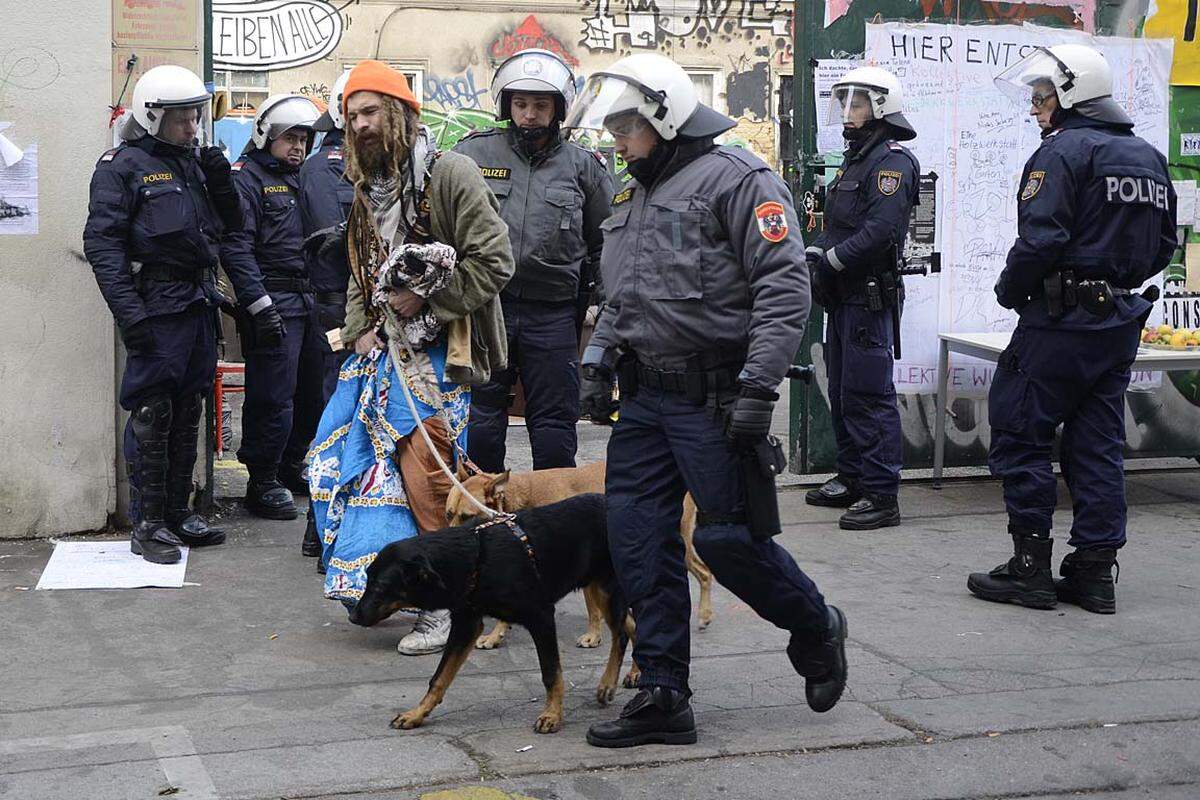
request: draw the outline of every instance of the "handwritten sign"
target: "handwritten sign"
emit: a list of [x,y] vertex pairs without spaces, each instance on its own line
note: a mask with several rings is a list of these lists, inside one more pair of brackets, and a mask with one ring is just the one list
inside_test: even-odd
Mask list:
[[[1016,235],[1016,198],[1022,166],[1040,143],[1039,130],[1025,108],[1017,108],[993,83],[994,76],[1037,46],[1076,42],[1096,47],[1107,56],[1114,76],[1114,96],[1135,121],[1135,133],[1166,154],[1168,141],[1168,77],[1172,62],[1172,41],[1092,36],[1082,32],[1028,25],[961,26],[931,24],[889,23],[867,25],[864,62],[893,70],[905,90],[904,113],[919,135],[906,144],[919,158],[922,173],[937,173],[933,249],[941,256],[941,273],[905,278],[907,296],[902,325],[905,359],[896,365],[898,391],[924,394],[936,390],[937,332],[1000,332],[1014,329],[1018,316],[998,305],[992,290]],[[967,386],[989,383],[988,365],[966,358],[954,359],[955,377]],[[836,64],[821,64],[831,78]],[[836,129],[824,131],[831,142]]]
[[295,67],[319,60],[334,50],[340,41],[344,25],[339,12],[325,0],[217,0],[213,5],[213,24],[212,39],[214,68],[251,71],[265,71]]

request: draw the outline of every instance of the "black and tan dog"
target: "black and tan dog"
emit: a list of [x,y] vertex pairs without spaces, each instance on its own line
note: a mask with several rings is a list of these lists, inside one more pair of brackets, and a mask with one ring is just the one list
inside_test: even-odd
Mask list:
[[555,603],[570,592],[588,586],[603,600],[602,609],[612,637],[609,657],[595,694],[602,706],[612,700],[632,627],[616,584],[607,541],[603,495],[587,494],[516,514],[515,527],[502,522],[472,523],[388,544],[368,568],[365,593],[350,614],[350,622],[371,627],[402,608],[450,609],[451,625],[448,641],[425,696],[414,709],[398,714],[390,725],[404,730],[418,727],[438,704],[472,650],[483,626],[484,615],[525,626],[534,640],[547,695],[546,706],[533,727],[540,733],[556,732],[562,725],[564,690],[555,622]]

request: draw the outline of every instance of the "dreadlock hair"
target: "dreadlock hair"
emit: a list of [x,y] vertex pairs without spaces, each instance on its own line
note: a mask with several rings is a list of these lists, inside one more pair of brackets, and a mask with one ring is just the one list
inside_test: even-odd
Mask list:
[[420,125],[418,113],[399,99],[384,95],[381,99],[383,118],[381,137],[385,155],[383,176],[373,176],[362,161],[363,155],[358,145],[358,137],[352,126],[348,125],[345,132],[345,142],[348,157],[346,161],[346,175],[359,191],[365,191],[367,183],[371,177],[387,177],[399,179],[408,168],[408,159],[415,142]]
[[347,222],[347,252],[351,277],[362,291],[364,308],[370,325],[376,329],[382,322],[382,311],[372,303],[376,281],[375,270],[388,251],[380,239],[373,220],[370,203],[367,199],[371,178],[393,178],[399,183],[410,167],[409,160],[420,126],[418,113],[398,99],[386,95],[381,98],[383,120],[381,139],[384,148],[383,175],[375,175],[367,168],[376,166],[362,163],[364,155],[358,145],[358,137],[351,126],[347,125],[344,141],[347,155],[345,173],[355,188],[355,200]]

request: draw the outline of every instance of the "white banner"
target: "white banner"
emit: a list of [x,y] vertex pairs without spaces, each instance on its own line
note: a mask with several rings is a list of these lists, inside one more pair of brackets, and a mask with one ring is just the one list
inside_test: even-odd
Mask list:
[[[1067,43],[1090,44],[1104,53],[1114,72],[1114,96],[1135,120],[1135,133],[1166,154],[1168,150],[1168,82],[1174,41],[1092,36],[1081,32],[1028,25],[963,26],[932,24],[887,23],[866,25],[865,63],[882,66],[896,73],[905,91],[905,114],[919,134],[914,141],[905,143],[919,159],[922,173],[937,172],[937,249],[941,254],[942,272],[935,276],[905,278],[908,295],[902,327],[905,360],[896,364],[897,391],[929,394],[936,389],[937,332],[1000,332],[1014,329],[1018,316],[998,305],[992,290],[1016,234],[1016,193],[1023,165],[1040,143],[1039,130],[1027,107],[1017,108],[993,83],[994,76],[1027,54],[1034,46]],[[985,388],[990,378],[990,367],[972,360],[956,361],[956,379],[961,375],[960,389]]]

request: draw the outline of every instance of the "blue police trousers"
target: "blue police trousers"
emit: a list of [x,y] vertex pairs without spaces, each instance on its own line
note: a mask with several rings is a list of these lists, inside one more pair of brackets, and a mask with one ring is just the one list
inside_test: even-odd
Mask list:
[[[642,388],[635,396],[623,398],[619,417],[608,443],[606,486],[609,545],[618,580],[638,625],[633,655],[641,670],[641,685],[688,689],[690,656],[690,597],[682,541],[679,534],[683,494],[690,491],[701,513],[727,518],[742,513],[743,501],[737,461],[711,408],[690,403],[681,396]],[[699,524],[694,534],[695,547],[718,581],[774,626],[814,640],[827,630],[825,600],[813,582],[801,571],[787,551],[773,541],[754,541],[744,523]]]
[[[181,312],[150,317],[148,322],[154,335],[154,344],[149,350],[128,350],[121,384],[119,401],[123,409],[131,412],[144,400],[157,396],[169,397],[176,412],[184,405],[184,401],[207,393],[214,381],[217,359],[213,310],[201,301]],[[136,489],[139,478],[139,445],[133,433],[132,419],[126,425],[122,442],[124,455],[130,470],[130,481]],[[130,518],[135,524],[141,519],[136,491],[131,496]]]
[[1063,424],[1060,446],[1061,470],[1073,503],[1074,516],[1069,544],[1077,548],[1120,548],[1125,542],[1126,512],[1123,448],[1125,444],[1124,399],[1139,340],[1140,324],[1135,321],[1119,327],[1096,330],[1064,330],[1017,328],[999,361],[987,399],[992,436],[988,460],[992,474],[1002,478],[1010,525],[1028,530],[1050,531],[1057,498],[1051,456],[1056,427]]
[[524,389],[526,425],[530,439],[534,469],[574,467],[577,445],[576,424],[578,420],[580,384],[575,302],[571,301],[560,303],[502,298],[508,345],[509,366],[487,383],[473,390],[468,435],[468,455],[483,471],[494,473],[504,471],[508,422],[508,396],[519,375]]
[[329,345],[320,327],[315,311],[310,311],[303,316],[288,316],[283,318],[285,333],[282,343],[273,347],[252,349],[246,352],[245,391],[242,444],[238,452],[238,460],[250,467],[277,468],[281,463],[296,464],[305,458],[325,404],[324,381]]

